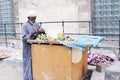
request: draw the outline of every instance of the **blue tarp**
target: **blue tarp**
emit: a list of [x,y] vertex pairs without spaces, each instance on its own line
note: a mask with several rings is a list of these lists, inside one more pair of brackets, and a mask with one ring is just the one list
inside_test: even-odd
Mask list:
[[60,43],[64,45],[69,47],[76,48],[84,50],[88,45],[93,45],[91,46],[96,47],[99,42],[106,37],[96,36],[92,36],[84,35],[80,35],[82,36],[77,36],[76,38],[76,42],[69,42],[61,40],[59,40]]

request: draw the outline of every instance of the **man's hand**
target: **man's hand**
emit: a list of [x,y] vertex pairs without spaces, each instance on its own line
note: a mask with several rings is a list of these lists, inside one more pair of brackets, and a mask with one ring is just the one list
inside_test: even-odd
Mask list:
[[37,30],[35,30],[32,32],[31,32],[30,36],[37,32],[39,32],[38,28]]
[[34,31],[30,34],[30,38],[32,39],[36,39],[37,35],[42,33],[45,34],[46,34],[44,29],[40,28],[42,29],[38,29]]
[[46,31],[42,28],[40,28],[39,30],[40,32],[44,32]]

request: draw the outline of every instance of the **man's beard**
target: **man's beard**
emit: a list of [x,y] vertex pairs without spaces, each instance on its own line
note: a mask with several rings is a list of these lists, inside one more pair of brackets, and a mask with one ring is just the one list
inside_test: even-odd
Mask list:
[[29,23],[33,25],[35,25],[35,21],[33,21],[29,20]]

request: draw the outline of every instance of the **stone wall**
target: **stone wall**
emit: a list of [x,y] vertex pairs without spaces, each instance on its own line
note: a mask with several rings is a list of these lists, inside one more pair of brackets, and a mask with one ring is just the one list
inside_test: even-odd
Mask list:
[[[71,20],[77,20],[86,21],[91,20],[91,16],[89,15],[91,15],[90,6],[90,0],[26,0],[28,1],[22,0],[18,0],[19,16],[19,22],[23,22],[27,21],[27,13],[29,10],[33,10],[33,9],[37,11],[38,13],[37,21],[44,21],[42,22],[47,21],[54,21]],[[73,23],[75,24],[69,23],[71,24],[65,24],[65,32],[82,33],[88,33],[88,28],[89,30],[88,25],[90,24],[86,23]],[[54,24],[48,24],[50,25],[45,25],[45,27],[51,26],[49,27],[61,26],[61,23],[60,25],[58,24],[52,25]]]

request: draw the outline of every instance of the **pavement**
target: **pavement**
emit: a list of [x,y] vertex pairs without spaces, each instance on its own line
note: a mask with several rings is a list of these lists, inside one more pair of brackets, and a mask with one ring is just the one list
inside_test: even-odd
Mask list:
[[[0,54],[4,53],[8,53],[10,56],[10,57],[3,60],[0,60],[0,80],[23,80],[23,69],[22,65],[23,67],[22,60],[23,62],[22,57],[22,48],[15,48],[9,47],[7,48],[3,46],[0,46]],[[105,71],[109,71],[120,72],[120,68],[119,70],[120,64],[120,60],[119,62],[117,56],[118,50],[116,49],[102,49],[104,48],[100,49],[100,48],[98,49],[95,48],[91,49],[92,54],[93,53],[97,52],[97,53],[99,52],[109,56],[115,59],[115,63],[112,65],[108,67],[106,67]],[[88,69],[92,69],[93,71],[92,75],[91,80],[104,80],[105,76],[105,72],[103,72],[101,73],[96,71],[96,66],[90,66],[89,64]],[[118,47],[118,42],[107,41],[107,43],[105,44],[103,43],[105,42],[98,44],[103,46],[106,47],[104,46]]]
[[[113,64],[110,66],[105,68],[105,71],[101,72],[96,71],[96,66],[90,66],[89,64],[88,69],[94,70],[93,71],[92,75],[91,80],[104,80],[105,78],[105,72],[108,71],[115,72],[119,72],[120,74],[120,68],[119,70],[120,66],[120,62],[117,57],[115,53],[110,50],[104,50],[104,55],[105,55],[109,56],[115,60],[114,64]],[[110,79],[113,80],[115,79]]]
[[11,48],[1,47],[0,48],[0,54],[4,54],[5,53],[9,54],[9,57],[5,59],[1,60],[0,61],[0,80],[23,80],[23,69],[22,65],[23,67],[22,60],[22,49]]
[[[110,72],[108,71],[115,72],[119,72],[120,74],[120,68],[119,70],[120,66],[120,61],[118,59],[118,52],[119,50],[118,49],[108,48],[109,49],[100,48],[96,49],[98,48],[95,49],[95,48],[91,50],[91,53],[101,53],[114,59],[115,60],[114,64],[113,64],[110,66],[105,68],[105,71],[101,72],[96,71],[96,66],[90,66],[89,64],[88,69],[94,70],[93,71],[92,75],[91,80],[110,80],[110,79],[107,79],[105,77],[105,72]],[[99,46],[108,47],[118,47],[118,43],[117,42],[113,42],[109,41],[110,42],[106,42],[106,44],[102,43],[101,42]],[[117,80],[115,79],[111,79],[111,80]]]

